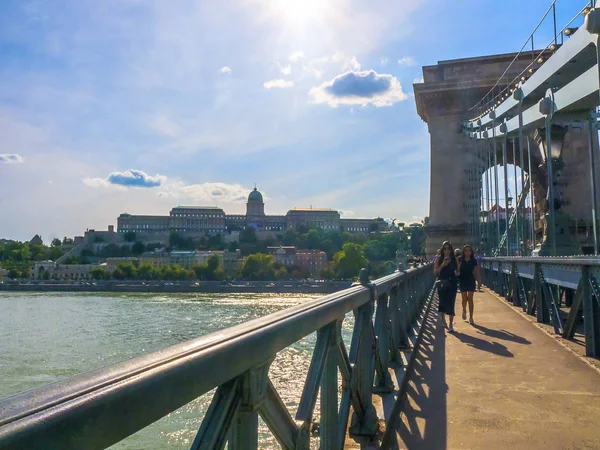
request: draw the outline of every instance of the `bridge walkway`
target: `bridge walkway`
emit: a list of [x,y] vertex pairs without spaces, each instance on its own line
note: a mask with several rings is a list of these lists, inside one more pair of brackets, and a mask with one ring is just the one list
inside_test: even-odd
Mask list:
[[503,301],[489,292],[475,293],[475,327],[460,319],[460,296],[457,297],[457,317],[454,335],[449,333],[438,322],[437,304],[432,308],[426,322],[422,343],[410,379],[406,400],[393,428],[400,448],[419,449],[600,449],[600,373]]

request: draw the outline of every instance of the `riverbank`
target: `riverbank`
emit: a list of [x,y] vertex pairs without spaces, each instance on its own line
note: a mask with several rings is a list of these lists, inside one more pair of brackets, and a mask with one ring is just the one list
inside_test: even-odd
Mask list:
[[0,291],[29,292],[110,292],[143,293],[191,293],[195,292],[202,293],[269,293],[328,294],[351,287],[352,281],[338,280],[316,283],[294,282],[239,282],[235,283],[207,282],[121,282],[113,281],[109,282],[81,283],[37,283],[13,282],[0,284]]

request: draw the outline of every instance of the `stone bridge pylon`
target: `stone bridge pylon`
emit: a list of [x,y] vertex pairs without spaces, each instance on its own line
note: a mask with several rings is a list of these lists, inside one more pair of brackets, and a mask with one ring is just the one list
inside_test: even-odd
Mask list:
[[[451,241],[455,247],[469,243],[475,248],[484,248],[482,229],[483,211],[489,215],[489,206],[498,203],[501,208],[505,208],[504,191],[496,196],[485,181],[483,175],[488,168],[494,167],[494,149],[491,138],[488,143],[470,138],[462,132],[462,121],[473,116],[472,108],[493,88],[501,77],[507,81],[498,85],[501,90],[528,67],[534,56],[530,51],[518,54],[506,54],[442,61],[436,65],[423,67],[423,82],[414,85],[417,112],[428,125],[431,155],[430,178],[430,203],[426,250],[428,256],[432,256],[445,240]],[[591,222],[591,197],[589,187],[589,133],[586,122],[572,127],[567,123],[568,130],[563,139],[563,159],[565,164],[559,187],[564,207],[572,221],[571,226],[584,248],[590,242],[586,230]],[[547,180],[542,168],[544,158],[535,136],[533,132],[528,136],[531,149],[531,169],[525,156],[523,165],[513,151],[513,144],[518,148],[518,140],[509,141],[507,147],[507,163],[517,165],[531,178],[534,192],[534,226],[537,242],[541,241],[544,228],[544,215],[547,209],[546,200]],[[501,145],[497,142],[495,160],[499,167],[503,164]],[[600,167],[596,157],[596,185],[600,187]],[[511,183],[509,187],[513,196],[517,196]],[[598,150],[597,137],[594,149]]]

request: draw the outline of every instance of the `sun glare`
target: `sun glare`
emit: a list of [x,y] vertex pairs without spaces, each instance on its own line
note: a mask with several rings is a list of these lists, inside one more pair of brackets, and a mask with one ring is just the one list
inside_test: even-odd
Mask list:
[[285,17],[286,21],[301,24],[305,24],[308,22],[325,20],[329,7],[328,0],[273,0],[272,7],[277,13]]

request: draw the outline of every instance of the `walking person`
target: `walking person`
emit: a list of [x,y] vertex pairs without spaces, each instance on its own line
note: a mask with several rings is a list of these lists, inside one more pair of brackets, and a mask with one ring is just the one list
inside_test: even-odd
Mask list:
[[478,290],[481,284],[479,267],[478,262],[474,255],[472,247],[466,244],[463,248],[460,264],[459,277],[459,282],[462,299],[462,319],[466,321],[466,309],[467,303],[469,308],[469,323],[474,326],[473,312],[474,314],[474,302],[473,297],[477,287]]
[[443,243],[440,257],[436,258],[434,265],[434,272],[437,276],[437,288],[439,300],[439,305],[438,309],[441,319],[447,327],[445,315],[449,315],[449,332],[454,332],[453,324],[455,313],[455,305],[457,290],[457,277],[460,273],[460,268],[454,254],[453,248],[451,243],[447,241]]

